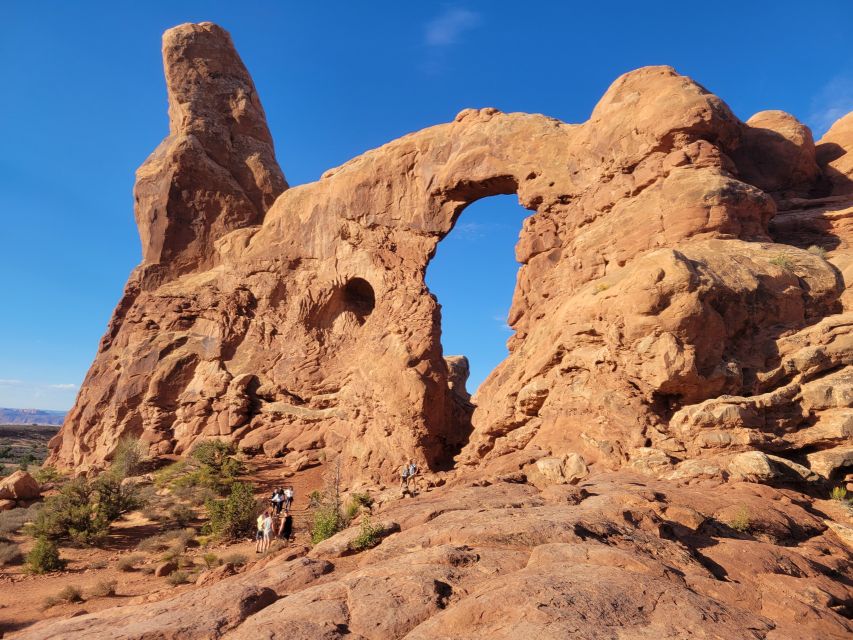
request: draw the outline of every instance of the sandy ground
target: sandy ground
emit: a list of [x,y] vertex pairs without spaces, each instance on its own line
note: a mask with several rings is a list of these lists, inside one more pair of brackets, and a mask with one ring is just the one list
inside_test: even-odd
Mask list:
[[[150,568],[160,563],[162,552],[141,552],[136,550],[137,545],[144,540],[173,527],[169,524],[150,521],[139,512],[133,512],[114,524],[108,539],[101,548],[60,547],[61,556],[69,562],[64,571],[38,576],[28,575],[23,566],[0,567],[0,636],[50,617],[66,617],[138,601],[142,598],[154,600],[168,597],[180,590],[193,589],[193,585],[171,586],[165,577],[155,577],[141,568],[146,566]],[[293,509],[294,523],[294,538],[287,545],[307,545],[310,541],[309,527],[308,494],[324,487],[324,469],[319,466],[288,476],[280,461],[258,457],[249,461],[251,472],[242,478],[255,484],[257,498],[267,498],[276,486],[293,485],[295,493]],[[206,553],[213,553],[220,557],[237,553],[245,555],[250,564],[258,559],[253,541],[245,540],[234,544],[189,548],[186,555],[194,563],[196,572],[206,566],[202,556]],[[44,601],[68,586],[75,586],[82,590],[84,601],[79,603],[64,603],[44,609]],[[120,558],[136,553],[146,557],[137,570],[121,571],[117,566]],[[94,596],[93,591],[99,583],[115,580],[117,595],[110,597]],[[22,534],[11,538],[20,544],[24,554],[32,547],[32,540]],[[193,528],[200,529],[204,522],[200,520],[193,523]]]

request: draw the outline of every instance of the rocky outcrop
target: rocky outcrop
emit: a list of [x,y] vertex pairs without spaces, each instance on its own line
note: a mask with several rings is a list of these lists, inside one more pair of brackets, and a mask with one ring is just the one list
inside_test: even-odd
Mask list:
[[[725,470],[732,456],[755,449],[808,467],[807,454],[833,449],[849,438],[850,394],[823,394],[828,386],[848,385],[853,357],[849,291],[851,213],[849,115],[815,145],[808,128],[782,112],[761,112],[744,124],[717,96],[668,67],[647,67],[617,78],[584,124],[566,124],[544,116],[469,108],[450,122],[405,136],[325,173],[319,181],[288,190],[275,161],[257,94],[226,33],[211,24],[177,26],[163,37],[172,133],[138,172],[136,194],[144,262],[131,277],[73,410],[52,445],[51,462],[83,470],[106,465],[120,436],[138,437],[153,454],[181,454],[205,438],[224,438],[297,466],[338,458],[345,480],[390,480],[403,461],[415,458],[422,468],[447,469],[458,451],[461,464],[478,467],[519,451],[578,456],[584,467],[632,467],[661,477],[713,469]],[[516,249],[519,273],[510,316],[510,355],[482,384],[472,405],[464,391],[464,362],[442,357],[439,305],[423,283],[427,264],[466,206],[481,197],[511,193],[529,210]]]
[[14,472],[0,481],[0,499],[5,500],[10,500],[22,502],[29,501],[39,498],[41,494],[41,489],[39,483],[26,471],[19,470]]
[[385,640],[505,638],[716,638],[747,639],[817,638],[842,640],[853,634],[853,588],[845,578],[851,569],[845,538],[853,521],[824,523],[796,492],[752,484],[707,481],[689,486],[623,472],[588,477],[579,485],[550,485],[540,490],[516,481],[476,486],[464,482],[420,495],[416,500],[391,500],[374,516],[376,521],[395,523],[395,530],[371,550],[340,560],[353,552],[348,542],[359,527],[344,531],[325,542],[322,551],[331,561],[282,556],[238,574],[155,603],[135,604],[66,619],[44,621],[15,636],[23,640],[76,637],[138,639],[353,639]]

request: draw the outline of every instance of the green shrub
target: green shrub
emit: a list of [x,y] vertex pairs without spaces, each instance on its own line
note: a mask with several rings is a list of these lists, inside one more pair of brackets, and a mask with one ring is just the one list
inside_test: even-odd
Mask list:
[[775,257],[769,261],[770,263],[788,271],[793,271],[795,266],[793,262],[786,256],[780,255]]
[[207,568],[211,569],[221,564],[221,562],[216,554],[212,553],[207,553],[202,556],[203,561],[204,561]]
[[363,507],[369,510],[373,504],[373,500],[367,493],[357,493],[357,492],[350,495],[348,504],[345,513],[345,517],[347,521],[352,520]]
[[807,251],[812,254],[825,259],[827,255],[827,250],[819,246],[813,245],[808,247]]
[[0,545],[0,566],[6,566],[18,564],[23,560],[23,556],[17,543],[9,542],[2,542]]
[[750,520],[750,515],[747,507],[742,506],[732,519],[728,524],[732,529],[741,533],[745,533],[749,531],[751,523]]
[[117,581],[115,580],[101,580],[91,589],[91,596],[96,597],[111,597],[116,595]]
[[324,504],[314,509],[311,533],[312,542],[316,544],[331,537],[338,532],[345,528],[347,521],[335,504]]
[[41,484],[58,482],[64,478],[64,477],[59,471],[52,467],[48,466],[42,466],[32,474],[35,480]]
[[137,554],[133,554],[131,555],[120,558],[117,564],[117,570],[124,572],[129,572],[135,570],[138,564],[144,560],[144,556]]
[[376,546],[380,540],[380,535],[383,529],[381,525],[372,523],[371,518],[366,514],[360,524],[360,528],[359,533],[352,543],[351,548],[356,551],[362,551]]
[[232,553],[222,557],[222,563],[227,564],[231,564],[234,566],[242,566],[246,564],[248,560],[247,556],[243,554],[239,553]]
[[236,452],[235,444],[218,440],[207,440],[196,445],[189,454],[198,466],[193,475],[193,483],[198,486],[207,487],[217,490],[222,494],[226,494],[231,485],[242,471],[242,464],[233,457]]
[[41,574],[60,570],[64,568],[66,563],[60,556],[57,545],[51,540],[44,537],[39,537],[26,557],[28,572],[36,574]]
[[226,498],[221,500],[209,499],[206,503],[208,514],[208,522],[205,526],[205,532],[221,539],[231,540],[251,535],[256,527],[255,521],[258,507],[254,497],[254,492],[251,484],[239,482],[235,482],[231,485],[230,494]]
[[74,479],[63,486],[59,494],[48,498],[32,523],[30,532],[35,537],[43,537],[54,541],[67,540],[80,544],[96,544],[107,535],[110,524],[124,513],[137,507],[139,503],[134,486],[122,487],[119,479],[109,474],[104,474],[92,482],[82,478]]
[[831,499],[838,501],[846,501],[848,493],[846,487],[842,486],[837,486],[832,489],[831,494]]
[[141,469],[144,456],[143,448],[139,441],[129,436],[123,436],[119,441],[116,448],[113,452],[111,460],[110,473],[121,479],[138,475]]
[[177,586],[179,585],[188,583],[190,581],[188,572],[182,570],[178,570],[170,574],[167,578],[167,582],[173,586]]

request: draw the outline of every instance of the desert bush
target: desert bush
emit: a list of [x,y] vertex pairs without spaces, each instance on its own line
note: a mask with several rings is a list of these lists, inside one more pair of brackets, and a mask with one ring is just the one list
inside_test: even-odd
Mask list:
[[23,557],[20,548],[16,543],[10,542],[0,542],[0,566],[7,566],[22,563]]
[[64,485],[58,494],[47,499],[31,525],[30,532],[34,537],[43,537],[55,541],[66,540],[85,545],[96,544],[107,535],[110,524],[124,513],[138,507],[138,499],[133,485],[122,487],[119,479],[111,474],[103,474],[92,482],[82,478],[77,478]]
[[103,560],[93,561],[88,564],[88,568],[98,570],[106,568],[109,563]]
[[115,580],[101,580],[93,587],[90,593],[92,597],[111,597],[116,595],[117,581]]
[[235,482],[231,485],[230,494],[225,499],[219,500],[211,499],[206,502],[206,506],[208,513],[208,522],[205,526],[205,532],[221,539],[235,539],[249,535],[254,531],[258,506],[255,500],[252,484]]
[[179,585],[188,583],[190,580],[188,572],[182,570],[178,570],[170,574],[167,578],[167,582],[173,586],[177,586]]
[[791,260],[786,256],[780,255],[773,258],[769,261],[771,265],[772,264],[784,269],[788,271],[793,271],[795,266]]
[[353,541],[351,545],[352,549],[356,551],[362,551],[376,546],[380,540],[380,535],[383,529],[381,525],[373,523],[369,515],[365,515],[360,524],[359,533]]
[[35,480],[41,484],[58,482],[64,478],[64,477],[59,471],[52,467],[48,466],[42,466],[32,474]]
[[35,504],[27,508],[19,508],[6,511],[0,512],[0,536],[7,536],[15,533],[21,529],[26,523],[34,520],[43,506],[40,504]]
[[165,561],[178,561],[186,551],[187,544],[185,540],[181,539],[177,539],[172,543],[162,555],[162,559]]
[[846,501],[848,493],[846,487],[842,486],[837,486],[832,489],[831,494],[831,499],[838,501]]
[[368,494],[355,492],[350,495],[345,514],[346,520],[352,520],[362,508],[370,509],[373,504],[373,499]]
[[82,589],[75,585],[68,585],[61,589],[57,595],[57,599],[70,603],[79,602],[83,602]]
[[347,520],[338,507],[334,504],[328,503],[314,509],[311,533],[312,542],[316,544],[329,538],[346,527]]
[[596,285],[593,291],[593,294],[596,295],[610,288],[610,284],[602,282],[597,284]]
[[169,512],[170,518],[177,527],[186,528],[195,518],[195,513],[193,509],[185,505],[179,504],[172,507]]
[[169,548],[177,542],[183,543],[184,549],[194,537],[194,530],[190,529],[172,529],[151,537],[144,539],[137,545],[136,549],[140,551],[152,552],[163,551]]
[[141,470],[144,454],[141,443],[131,437],[125,436],[120,439],[112,455],[110,469],[110,473],[121,479],[137,475]]
[[222,557],[222,563],[228,564],[232,564],[234,566],[242,566],[246,564],[248,560],[247,556],[245,554],[237,553],[232,553]]
[[309,508],[315,508],[320,507],[324,500],[324,494],[318,490],[314,490],[309,494],[308,498],[309,504]]
[[135,570],[138,564],[144,560],[144,556],[137,554],[133,554],[131,555],[120,558],[117,564],[117,570],[124,572],[129,572]]
[[42,609],[47,609],[53,606],[63,603],[77,603],[83,601],[82,591],[80,587],[72,585],[68,585],[59,591],[56,595],[45,598],[43,602]]
[[204,561],[207,568],[211,569],[221,564],[221,562],[217,555],[212,553],[207,553],[202,556],[203,561]]
[[60,570],[64,568],[66,563],[60,556],[57,545],[51,540],[44,537],[39,537],[26,557],[27,568],[30,573],[41,574]]
[[732,529],[741,533],[745,533],[749,531],[751,523],[749,511],[746,506],[742,506],[728,524]]
[[827,250],[819,246],[813,245],[808,247],[807,251],[810,253],[818,256],[825,259],[827,255]]

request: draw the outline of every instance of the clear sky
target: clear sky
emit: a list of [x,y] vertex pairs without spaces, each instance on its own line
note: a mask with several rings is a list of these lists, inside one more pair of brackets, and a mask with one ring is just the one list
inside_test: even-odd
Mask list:
[[[5,0],[0,11],[0,229],[0,406],[69,409],[130,270],[140,261],[140,246],[132,215],[133,172],[167,133],[166,100],[160,58],[160,35],[166,28],[187,21],[213,20],[229,30],[260,91],[285,174],[292,185],[314,180],[326,169],[410,131],[452,119],[462,108],[494,106],[506,111],[541,112],[569,122],[585,121],[598,98],[620,73],[648,64],[670,64],[724,98],[741,119],[766,108],[789,110],[821,134],[834,118],[853,108],[853,1],[635,2],[516,2],[493,0],[458,2],[353,1],[51,2]],[[474,388],[503,357],[508,333],[505,323],[517,269],[512,252],[524,213],[511,198],[494,198],[475,204],[464,213],[456,230],[441,244],[427,278],[443,306],[445,351],[470,356]]]

